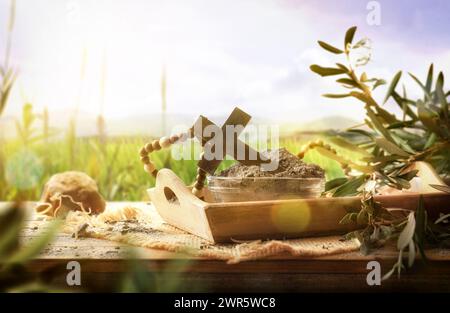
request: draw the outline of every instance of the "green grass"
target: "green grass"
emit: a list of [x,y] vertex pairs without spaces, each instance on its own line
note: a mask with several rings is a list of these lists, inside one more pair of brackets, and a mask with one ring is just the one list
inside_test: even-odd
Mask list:
[[[0,157],[0,168],[4,170],[0,178],[0,200],[12,200],[20,194],[23,198],[31,200],[39,199],[44,185],[52,174],[69,170],[77,170],[85,172],[96,180],[103,195],[107,200],[136,201],[147,199],[146,189],[154,185],[154,178],[145,173],[139,159],[138,150],[150,139],[142,137],[134,137],[130,138],[109,138],[108,142],[102,147],[95,138],[71,140],[67,138],[51,141],[47,145],[43,140],[25,146],[21,140],[10,140],[2,143],[2,149]],[[179,161],[171,159],[170,150],[164,150],[152,154],[151,158],[158,168],[166,167],[171,169],[187,184],[192,183],[196,175],[196,160],[183,160]],[[313,150],[305,155],[305,161],[317,164],[325,169],[327,180],[343,176],[343,172],[337,162],[322,156]],[[294,153],[298,152],[307,141],[290,138],[280,139],[280,145]],[[226,159],[221,165],[220,169],[228,166],[234,162]],[[341,151],[347,158],[354,158],[351,152]]]

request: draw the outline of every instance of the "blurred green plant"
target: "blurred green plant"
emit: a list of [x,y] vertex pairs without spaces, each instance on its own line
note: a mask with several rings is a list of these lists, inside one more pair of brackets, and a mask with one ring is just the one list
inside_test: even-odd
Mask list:
[[61,224],[61,220],[56,220],[50,223],[42,233],[30,242],[26,244],[21,243],[21,234],[26,220],[27,212],[24,205],[20,203],[9,203],[0,206],[0,292],[47,292],[56,290],[48,284],[46,272],[38,274],[31,271],[27,268],[27,263],[37,256],[55,236]]
[[[127,268],[118,286],[117,292],[124,292],[128,293],[141,292],[148,293],[153,292],[172,293],[185,291],[187,286],[183,282],[183,274],[187,272],[193,260],[181,257],[168,261],[162,268],[155,271],[150,271],[144,266],[145,262],[140,261],[138,254],[131,248],[128,252],[127,261]],[[200,291],[199,286],[194,286],[190,285],[188,287],[190,291]]]
[[17,70],[10,65],[10,57],[12,45],[12,36],[14,28],[15,20],[15,15],[16,7],[15,0],[11,0],[10,4],[10,8],[9,19],[7,29],[7,36],[5,48],[5,54],[3,62],[0,66],[1,85],[0,86],[0,116],[1,116],[5,108],[11,92],[13,86],[17,76]]

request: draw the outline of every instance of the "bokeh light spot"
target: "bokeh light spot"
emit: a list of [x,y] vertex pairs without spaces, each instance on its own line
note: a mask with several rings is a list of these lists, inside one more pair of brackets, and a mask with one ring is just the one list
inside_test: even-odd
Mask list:
[[9,156],[6,162],[6,180],[8,184],[20,190],[25,190],[32,189],[38,185],[43,174],[43,168],[42,163],[38,157],[31,151],[27,149],[23,149],[10,156]]

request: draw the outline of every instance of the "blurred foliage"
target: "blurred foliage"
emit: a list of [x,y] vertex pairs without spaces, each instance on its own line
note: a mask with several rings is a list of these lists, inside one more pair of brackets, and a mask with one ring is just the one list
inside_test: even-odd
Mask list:
[[138,292],[156,292],[169,293],[185,291],[187,288],[191,291],[201,291],[200,286],[187,286],[183,284],[183,274],[187,272],[192,262],[196,262],[191,259],[183,258],[182,256],[169,261],[160,269],[156,271],[152,270],[148,270],[145,266],[145,262],[139,261],[139,255],[135,250],[131,249],[128,252],[127,263],[127,267],[118,286],[116,291],[129,293]]
[[50,268],[43,272],[37,273],[30,271],[27,267],[27,263],[39,254],[42,250],[53,238],[61,225],[61,221],[57,220],[50,223],[42,233],[26,244],[21,243],[22,238],[20,235],[25,224],[27,211],[20,203],[0,205],[0,292],[43,292],[56,291],[56,289],[50,286],[48,280],[50,276],[48,274],[52,269]]

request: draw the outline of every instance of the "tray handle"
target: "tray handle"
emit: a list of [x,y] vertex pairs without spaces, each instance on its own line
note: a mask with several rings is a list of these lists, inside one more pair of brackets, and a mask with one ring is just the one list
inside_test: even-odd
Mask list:
[[197,198],[178,176],[169,169],[161,169],[157,174],[155,187],[148,190],[151,201],[162,218],[171,225],[175,225],[179,228],[211,241],[213,240],[205,212],[207,203]]

